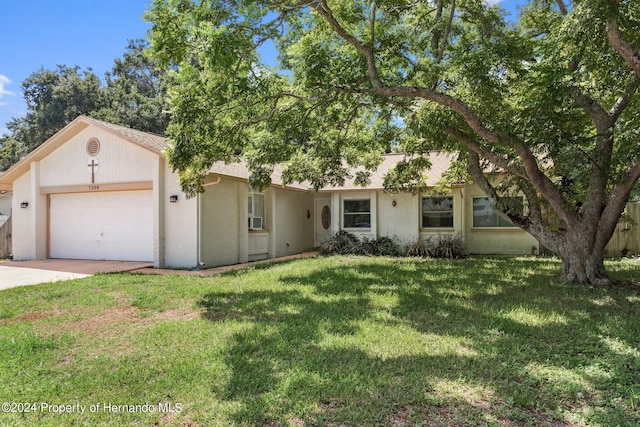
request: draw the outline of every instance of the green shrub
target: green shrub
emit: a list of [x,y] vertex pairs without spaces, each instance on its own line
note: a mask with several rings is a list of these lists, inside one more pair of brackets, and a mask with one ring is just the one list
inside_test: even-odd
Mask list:
[[375,239],[367,239],[366,237],[362,239],[362,255],[385,256],[392,256],[396,257],[402,255],[400,248],[393,239],[385,236]]
[[460,259],[468,256],[463,238],[459,233],[440,236],[436,239],[428,238],[424,240],[417,239],[400,246],[392,238],[384,236],[376,239],[360,238],[356,235],[345,231],[340,231],[320,246],[320,253],[324,255],[339,254],[345,255],[349,254],[375,256],[405,256]]
[[324,255],[337,254],[353,254],[357,252],[361,243],[357,236],[351,233],[344,231],[340,231],[335,234],[320,246],[320,253]]
[[409,257],[425,257],[429,256],[428,241],[418,239],[407,242],[403,246],[403,255]]
[[429,237],[425,239],[420,239],[412,240],[404,244],[402,250],[402,255],[410,257],[452,258],[455,259],[466,258],[468,255],[462,236],[458,233],[451,235],[442,235],[437,238]]
[[340,231],[320,246],[320,253],[325,255],[334,254],[350,254],[359,255],[382,256],[400,256],[402,253],[399,246],[395,243],[393,239],[384,236],[377,239],[369,239],[365,237],[361,239],[357,236],[351,233],[344,231]]
[[468,255],[462,235],[459,233],[449,235],[441,235],[438,239],[432,240],[429,238],[426,242],[428,256],[434,258],[451,258],[455,259],[466,258]]

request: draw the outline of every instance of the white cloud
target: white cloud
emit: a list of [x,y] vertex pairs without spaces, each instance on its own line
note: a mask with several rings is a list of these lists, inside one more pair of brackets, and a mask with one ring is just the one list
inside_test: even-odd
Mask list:
[[15,96],[15,93],[6,89],[5,90],[5,85],[11,84],[11,80],[5,76],[1,74],[0,75],[0,99],[1,99],[5,96]]
[[504,0],[483,0],[483,3],[489,6],[492,6],[502,2]]

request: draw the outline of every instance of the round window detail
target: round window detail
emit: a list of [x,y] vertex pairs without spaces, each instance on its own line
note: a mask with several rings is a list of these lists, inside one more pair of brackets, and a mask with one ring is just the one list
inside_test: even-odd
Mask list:
[[329,229],[329,228],[331,224],[331,212],[329,206],[325,205],[322,210],[321,215],[321,217],[322,225],[325,230]]
[[86,145],[86,150],[87,154],[91,157],[94,157],[99,153],[100,149],[100,144],[99,140],[95,138],[90,138]]

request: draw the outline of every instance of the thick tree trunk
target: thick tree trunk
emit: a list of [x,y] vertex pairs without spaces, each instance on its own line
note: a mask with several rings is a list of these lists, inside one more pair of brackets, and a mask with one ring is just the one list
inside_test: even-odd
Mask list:
[[562,261],[562,277],[566,282],[575,283],[597,285],[607,285],[614,282],[608,275],[604,266],[604,250],[598,248],[578,247],[571,245],[565,245],[565,250],[560,253]]
[[604,250],[612,233],[606,231],[608,238],[598,239],[598,233],[603,231],[603,227],[590,226],[584,223],[578,223],[561,234],[552,230],[548,227],[544,226],[529,227],[528,231],[538,239],[540,243],[557,255],[562,261],[562,279],[567,282],[601,286],[613,284],[617,282],[609,277],[604,266]]

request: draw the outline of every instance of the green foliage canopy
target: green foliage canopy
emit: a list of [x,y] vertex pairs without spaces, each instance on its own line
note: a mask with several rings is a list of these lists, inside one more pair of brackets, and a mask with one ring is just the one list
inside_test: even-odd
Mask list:
[[[172,99],[173,122],[168,133],[175,142],[169,154],[172,165],[181,172],[183,186],[192,194],[198,191],[204,174],[214,161],[245,158],[253,168],[255,186],[268,186],[270,165],[285,162],[287,180],[308,180],[317,188],[341,182],[353,166],[375,167],[381,153],[395,149],[411,154],[421,154],[433,149],[455,151],[475,146],[483,161],[523,167],[516,147],[524,145],[544,166],[552,181],[572,182],[572,188],[564,193],[575,203],[585,196],[597,130],[584,104],[592,102],[611,107],[623,93],[632,101],[617,124],[615,151],[610,168],[614,182],[638,157],[636,77],[604,35],[608,16],[625,16],[624,36],[637,45],[637,3],[623,1],[616,10],[606,1],[582,1],[568,6],[561,2],[538,0],[527,3],[516,25],[505,20],[502,9],[473,0],[343,2],[339,1],[212,1],[156,0],[149,13],[153,50],[160,61],[180,63],[180,72]],[[272,42],[278,53],[279,66],[268,65],[260,56],[261,46]],[[389,187],[403,189],[403,182],[389,180]],[[418,175],[424,167],[414,167]]]
[[[640,173],[640,2],[629,0],[528,0],[515,23],[507,20],[501,8],[479,0],[383,0],[360,2],[340,0],[308,0],[218,1],[156,0],[149,11],[152,49],[159,61],[179,63],[178,81],[171,98],[173,119],[167,131],[174,143],[168,152],[171,164],[180,172],[183,188],[192,195],[201,190],[203,176],[215,160],[246,159],[254,173],[251,184],[259,188],[268,185],[272,165],[283,162],[285,181],[310,181],[315,188],[342,182],[353,166],[369,170],[378,164],[382,152],[401,151],[408,157],[385,181],[391,190],[417,190],[427,172],[423,154],[433,149],[458,153],[458,163],[449,177],[454,181],[466,174],[489,195],[494,207],[563,258],[565,279],[586,282],[607,281],[601,257]],[[278,52],[279,66],[270,66],[260,57],[261,47],[270,42]],[[513,193],[525,195],[527,209],[519,212],[507,205]],[[562,222],[563,233],[549,225],[550,212]],[[485,172],[495,171],[505,178],[499,186]],[[366,184],[366,172],[359,172],[358,181]]]
[[145,54],[146,42],[142,40],[131,40],[122,58],[116,58],[112,71],[106,75],[106,85],[100,79],[91,69],[83,70],[76,66],[72,67],[60,65],[54,70],[40,69],[29,76],[22,84],[23,93],[28,112],[24,117],[14,118],[6,125],[11,134],[0,137],[0,171],[5,170],[49,138],[81,114],[140,130],[163,135],[169,120],[167,92],[170,79],[169,68],[161,69],[157,67],[157,62]]

